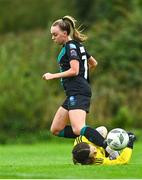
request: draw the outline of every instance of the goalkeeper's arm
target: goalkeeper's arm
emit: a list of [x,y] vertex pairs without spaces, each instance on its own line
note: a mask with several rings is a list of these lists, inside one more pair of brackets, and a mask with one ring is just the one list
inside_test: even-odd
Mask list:
[[132,155],[132,151],[134,142],[136,139],[135,135],[132,133],[128,133],[129,137],[129,142],[126,148],[123,149],[121,153],[116,159],[112,160],[108,159],[110,158],[105,158],[103,164],[112,165],[118,165],[127,164],[130,160]]

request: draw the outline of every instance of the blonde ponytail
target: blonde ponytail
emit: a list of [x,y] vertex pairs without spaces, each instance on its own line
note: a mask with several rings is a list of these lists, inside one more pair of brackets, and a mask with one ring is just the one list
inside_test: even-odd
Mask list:
[[80,42],[83,42],[89,38],[85,35],[81,33],[82,32],[76,29],[74,29],[73,34],[73,39],[74,39]]
[[78,21],[71,16],[64,16],[62,19],[63,21],[69,23],[70,25],[71,31],[70,29],[70,34],[74,40],[76,40],[80,42],[82,42],[86,40],[87,40],[88,37],[82,33],[81,34],[81,30],[78,29],[80,28],[76,28],[76,22]]

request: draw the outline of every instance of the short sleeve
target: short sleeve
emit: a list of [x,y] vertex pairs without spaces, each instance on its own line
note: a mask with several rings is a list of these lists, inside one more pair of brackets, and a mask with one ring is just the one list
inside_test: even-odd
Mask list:
[[88,60],[91,56],[86,50],[86,55]]
[[67,55],[69,59],[70,62],[72,60],[75,59],[79,60],[80,59],[79,56],[78,50],[76,44],[72,43],[67,44],[67,48],[66,46],[67,50]]

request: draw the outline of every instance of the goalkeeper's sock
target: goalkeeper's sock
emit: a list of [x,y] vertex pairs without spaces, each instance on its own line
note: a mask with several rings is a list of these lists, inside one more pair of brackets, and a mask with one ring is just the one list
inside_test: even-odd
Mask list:
[[66,127],[65,125],[65,128],[59,132],[60,133],[56,136],[67,138],[75,138],[79,136],[77,135],[75,135],[73,131],[71,126],[67,125]]
[[80,134],[84,136],[90,141],[95,144],[95,145],[100,146],[104,148],[106,148],[107,145],[103,136],[96,130],[90,127],[86,126],[81,129],[81,133]]

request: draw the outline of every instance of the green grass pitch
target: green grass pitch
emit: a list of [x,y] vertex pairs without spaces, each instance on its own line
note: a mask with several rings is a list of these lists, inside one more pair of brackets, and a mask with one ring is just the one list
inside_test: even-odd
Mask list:
[[59,179],[57,178],[66,179],[93,179],[97,178],[98,179],[120,179],[118,178],[125,179],[142,178],[142,148],[140,142],[136,142],[131,161],[128,165],[114,166],[97,166],[93,165],[89,166],[73,165],[71,157],[71,153],[72,147],[73,142],[71,143],[60,138],[60,142],[50,142],[38,144],[26,145],[0,145],[0,178],[29,179]]

